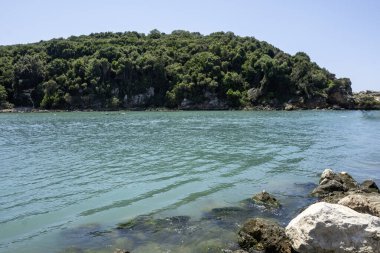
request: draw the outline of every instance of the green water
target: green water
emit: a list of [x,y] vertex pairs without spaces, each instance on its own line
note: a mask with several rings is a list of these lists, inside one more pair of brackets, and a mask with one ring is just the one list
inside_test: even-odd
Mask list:
[[[91,251],[110,252],[121,247],[137,252],[200,252],[215,247],[236,248],[235,232],[245,218],[256,216],[275,217],[281,223],[286,224],[297,211],[309,201],[307,194],[317,181],[319,173],[326,167],[349,172],[360,181],[371,177],[380,185],[380,112],[342,111],[301,111],[287,112],[204,111],[200,112],[119,112],[0,114],[0,252],[87,252]],[[272,193],[284,204],[280,211],[268,211],[247,205],[241,201],[264,189]],[[126,229],[116,229],[119,223],[132,221],[135,225]]]

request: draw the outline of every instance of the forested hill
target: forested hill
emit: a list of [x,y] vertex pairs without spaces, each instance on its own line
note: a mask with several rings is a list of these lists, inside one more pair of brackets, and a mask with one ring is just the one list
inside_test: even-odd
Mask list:
[[279,108],[323,108],[335,106],[348,107],[352,105],[351,81],[347,78],[337,79],[334,74],[312,62],[306,53],[299,52],[292,56],[269,44],[251,37],[239,37],[230,32],[218,32],[207,35],[178,30],[166,35],[154,29],[147,35],[135,32],[115,33],[98,33],[85,36],[73,36],[66,39],[56,39],[23,45],[0,46],[0,103],[2,108],[11,107],[28,107],[52,109],[108,109],[162,107],[190,109],[221,109],[250,107]]

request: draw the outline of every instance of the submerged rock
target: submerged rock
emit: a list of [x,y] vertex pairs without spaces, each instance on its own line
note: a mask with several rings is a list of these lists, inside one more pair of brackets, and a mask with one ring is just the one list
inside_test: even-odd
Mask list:
[[177,216],[169,217],[161,219],[156,219],[149,215],[142,215],[125,223],[119,224],[117,228],[118,229],[125,229],[147,231],[155,231],[164,230],[162,229],[170,230],[174,229],[181,228],[186,225],[189,222],[190,218],[189,216]]
[[279,202],[275,197],[271,195],[267,192],[266,191],[262,191],[262,192],[257,194],[252,197],[252,200],[257,204],[263,205],[268,207],[277,208],[281,206]]
[[378,194],[352,194],[350,195],[345,197],[337,203],[348,207],[358,212],[373,215],[379,217],[380,217],[380,195]]
[[272,221],[260,218],[253,218],[255,219],[250,219],[246,222],[244,224],[238,233],[238,242],[241,248],[250,252],[257,252],[264,251],[262,252],[284,253],[288,253],[293,252],[290,243],[285,234],[285,230],[276,223]]
[[345,206],[323,202],[319,202],[310,206],[290,222],[286,228],[286,234],[289,238],[294,249],[301,253],[321,253],[344,252],[360,253],[379,252],[380,246],[380,218],[371,215],[359,213]]
[[[60,232],[59,236],[60,240],[55,244],[59,249],[61,242],[64,249],[63,253],[64,252],[82,252],[86,249],[101,248],[105,245],[112,244],[113,240],[116,235],[114,231],[107,229],[107,230],[99,224],[91,223],[92,224],[87,224],[76,227],[65,229]],[[66,242],[70,242],[69,246]]]
[[244,209],[239,207],[235,207],[231,206],[232,207],[228,207],[214,208],[210,211],[207,212],[203,214],[202,220],[209,220],[224,221],[228,221],[230,220],[235,221],[237,217],[246,216],[248,211]]

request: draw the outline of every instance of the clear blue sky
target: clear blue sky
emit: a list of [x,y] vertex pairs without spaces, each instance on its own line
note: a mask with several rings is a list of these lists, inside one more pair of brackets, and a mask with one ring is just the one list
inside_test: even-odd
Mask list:
[[380,91],[380,0],[374,0],[228,0],[127,0],[23,0],[3,0],[1,4],[0,17],[0,45],[34,42],[54,38],[108,31],[135,31],[147,33],[155,28],[167,34],[176,29],[195,31],[207,34],[217,31],[231,31],[238,35],[252,36],[270,43],[291,54],[301,51],[306,52],[315,62],[341,77],[351,77],[354,91],[370,89]]

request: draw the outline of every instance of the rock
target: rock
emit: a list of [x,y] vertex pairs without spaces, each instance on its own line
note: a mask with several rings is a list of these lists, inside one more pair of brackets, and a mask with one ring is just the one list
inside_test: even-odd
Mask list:
[[320,179],[320,183],[325,179],[327,179],[331,180],[335,178],[336,176],[336,174],[330,169],[325,169],[322,173]]
[[339,192],[344,192],[351,191],[359,189],[358,183],[354,180],[352,176],[346,172],[342,172],[338,174],[334,173],[331,169],[325,169],[321,175],[320,182],[318,186],[313,190],[312,195],[318,197],[325,197],[329,195],[336,194]]
[[194,105],[193,101],[189,100],[191,99],[184,98],[180,105],[181,108],[185,109],[190,108]]
[[122,223],[117,226],[117,229],[121,230],[125,230],[148,231],[160,231],[164,230],[168,232],[172,231],[176,231],[181,229],[188,224],[190,220],[190,216],[178,216],[168,217],[161,219],[156,219],[150,215],[141,215],[133,219],[126,222],[127,223]]
[[286,228],[286,234],[290,240],[292,245],[295,250],[301,253],[316,253],[349,252],[362,253],[379,252],[380,246],[380,218],[366,214],[362,214],[342,205],[320,202],[310,206],[290,222]]
[[348,207],[358,212],[373,215],[379,217],[380,217],[380,195],[378,194],[352,194],[350,195],[345,197],[337,203]]
[[354,94],[355,109],[380,109],[380,92],[372,91],[367,91],[369,90],[357,93]]
[[114,253],[131,253],[129,251],[120,249],[116,249],[115,248]]
[[337,204],[340,200],[348,195],[350,195],[346,192],[333,192],[326,195],[323,195],[320,199],[321,201],[329,203]]
[[284,106],[284,110],[289,111],[296,109],[297,109],[297,107],[291,104],[285,103]]
[[345,108],[349,108],[353,106],[354,101],[352,92],[351,87],[351,82],[347,79],[339,79],[341,80],[337,80],[337,82],[334,86],[329,89],[328,93],[327,102],[331,105],[336,105]]
[[354,180],[352,176],[346,172],[342,172],[338,174],[338,176],[343,185],[346,190],[354,190],[358,188],[358,183]]
[[248,99],[252,101],[252,102],[256,102],[258,99],[263,93],[261,89],[259,88],[252,88],[247,91]]
[[125,106],[141,106],[146,104],[150,98],[154,96],[155,94],[154,89],[153,87],[149,87],[146,91],[145,93],[142,93],[132,96],[129,100],[128,96],[124,96],[124,97],[123,101]]
[[257,194],[252,197],[252,200],[257,204],[259,204],[264,205],[268,207],[272,207],[276,208],[280,207],[280,204],[276,198],[265,191],[261,191],[263,192]]
[[322,183],[324,184],[321,184],[318,186],[312,191],[312,195],[318,197],[322,197],[332,192],[339,191],[344,191],[345,189],[342,183],[339,182],[333,179],[334,180],[323,180]]
[[322,108],[326,108],[328,106],[326,98],[315,94],[315,95],[306,99],[305,102],[304,107],[308,109]]
[[249,252],[264,251],[262,252],[288,253],[293,252],[290,243],[285,234],[284,228],[280,227],[277,223],[267,220],[259,218],[254,218],[247,221],[238,232],[238,242],[241,248]]
[[375,182],[372,180],[366,180],[360,185],[360,189],[364,192],[368,192],[366,193],[373,192],[379,193],[379,189]]

